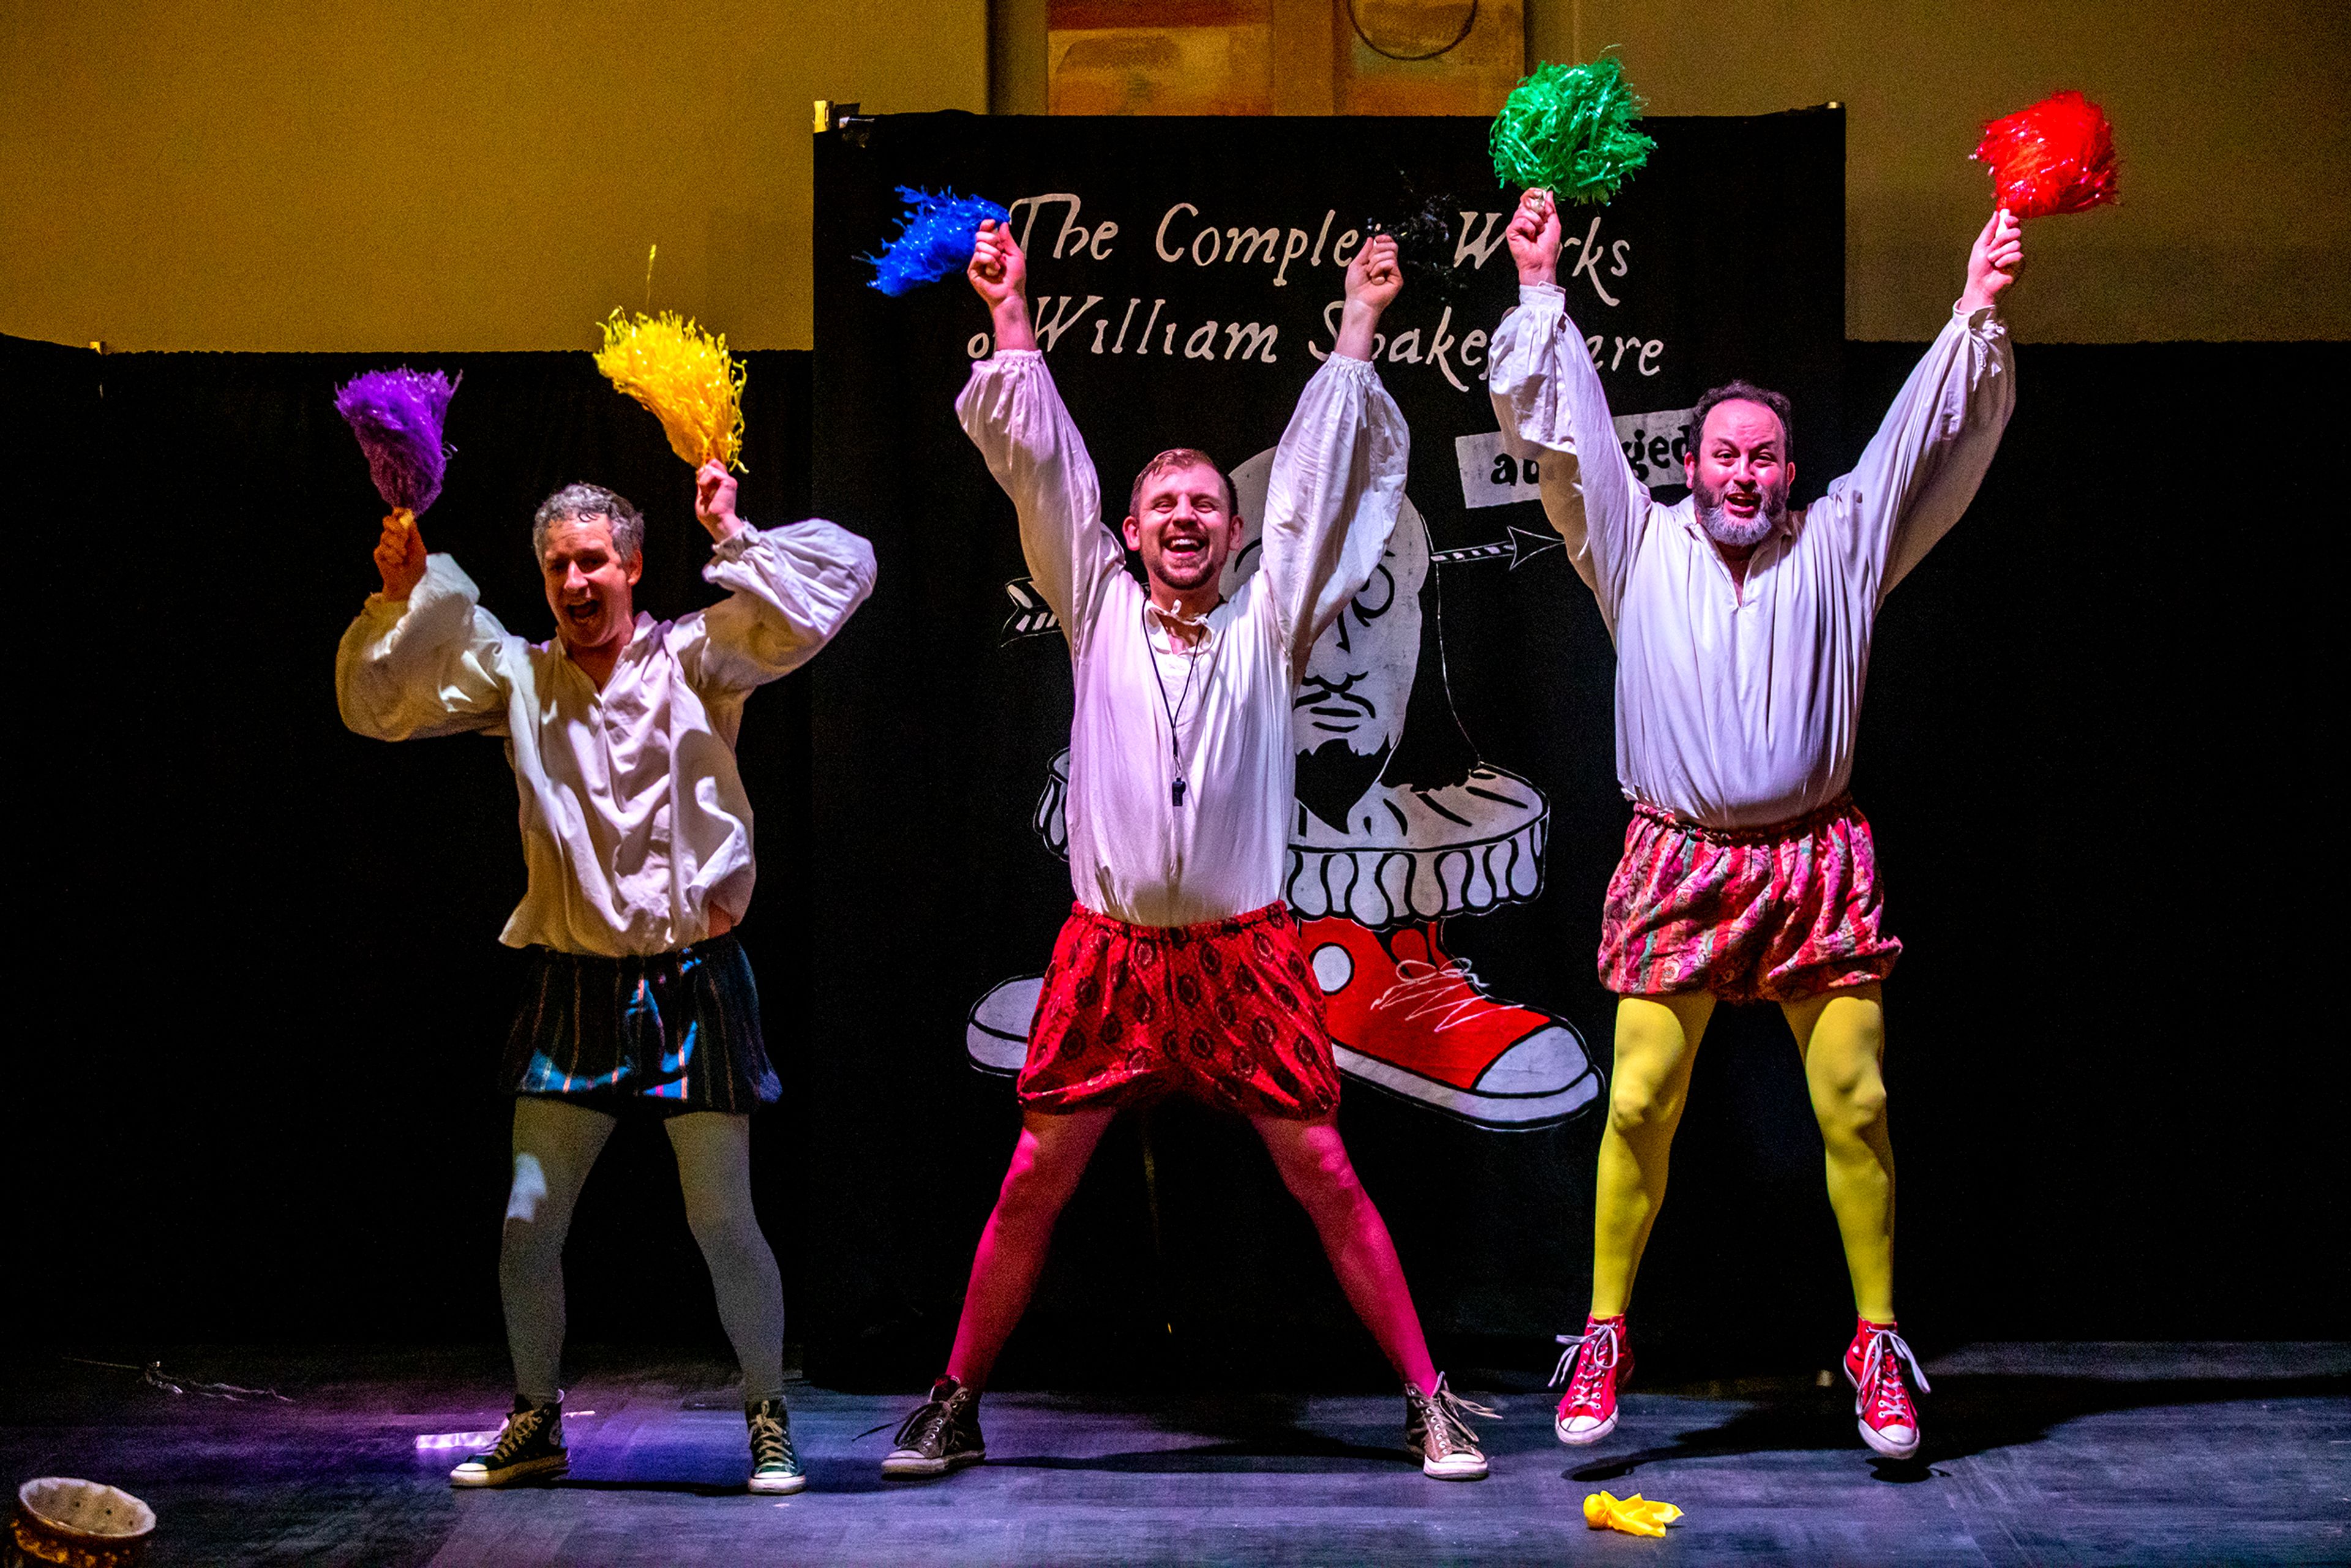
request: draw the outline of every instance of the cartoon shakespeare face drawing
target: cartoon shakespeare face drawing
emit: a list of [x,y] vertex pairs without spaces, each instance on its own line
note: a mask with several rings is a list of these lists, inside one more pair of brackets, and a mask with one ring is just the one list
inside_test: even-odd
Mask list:
[[[1437,661],[1424,673],[1422,650],[1439,634],[1426,525],[1407,498],[1380,567],[1315,643],[1293,702],[1297,799],[1285,890],[1322,993],[1338,1066],[1353,1079],[1477,1124],[1516,1131],[1554,1124],[1593,1103],[1603,1086],[1579,1035],[1564,1019],[1493,998],[1448,946],[1447,921],[1541,895],[1550,803],[1532,781],[1481,760],[1462,735]],[[966,1046],[974,1065],[996,1072],[1019,1071],[1040,978],[1029,975],[998,985],[971,1011]],[[1275,452],[1263,451],[1230,474],[1243,532],[1225,570],[1228,594],[1258,568],[1259,525]],[[1065,854],[1066,751],[1054,758],[1033,824],[1050,849]],[[1032,616],[1015,618],[1018,633],[1038,631]]]

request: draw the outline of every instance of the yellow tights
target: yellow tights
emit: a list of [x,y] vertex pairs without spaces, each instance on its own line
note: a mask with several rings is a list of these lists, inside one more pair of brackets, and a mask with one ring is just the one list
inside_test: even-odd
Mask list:
[[[1881,990],[1876,983],[1782,1006],[1803,1062],[1811,1101],[1824,1141],[1827,1191],[1841,1233],[1859,1314],[1874,1322],[1895,1322],[1892,1288],[1895,1179],[1881,1069],[1885,1036]],[[1670,1145],[1685,1104],[1695,1054],[1716,1002],[1710,994],[1620,998],[1608,1117],[1600,1146],[1595,1213],[1592,1314],[1604,1317],[1622,1314],[1667,1186]]]

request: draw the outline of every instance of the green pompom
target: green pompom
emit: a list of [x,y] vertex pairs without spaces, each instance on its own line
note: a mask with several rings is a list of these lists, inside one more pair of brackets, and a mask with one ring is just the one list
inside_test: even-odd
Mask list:
[[1644,166],[1656,142],[1635,128],[1646,103],[1623,78],[1620,63],[1611,55],[1584,65],[1542,64],[1514,89],[1493,123],[1489,143],[1498,179],[1506,186],[1549,189],[1561,202],[1600,204],[1611,201],[1626,178]]

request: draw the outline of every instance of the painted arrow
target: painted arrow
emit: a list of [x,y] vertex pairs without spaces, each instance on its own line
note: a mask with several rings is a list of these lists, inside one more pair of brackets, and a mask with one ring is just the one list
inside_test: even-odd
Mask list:
[[1431,565],[1465,564],[1507,559],[1510,570],[1514,570],[1526,560],[1544,552],[1563,548],[1563,540],[1555,534],[1541,534],[1510,526],[1504,540],[1436,552],[1430,558]]

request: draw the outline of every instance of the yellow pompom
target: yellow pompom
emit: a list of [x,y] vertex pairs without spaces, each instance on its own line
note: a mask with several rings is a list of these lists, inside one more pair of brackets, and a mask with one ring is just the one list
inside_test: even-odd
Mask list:
[[605,344],[594,356],[598,370],[659,418],[673,449],[681,459],[697,467],[715,457],[740,472],[743,418],[740,402],[747,369],[727,353],[724,334],[711,334],[672,311],[653,317],[639,313],[632,322],[617,308],[602,325]]

